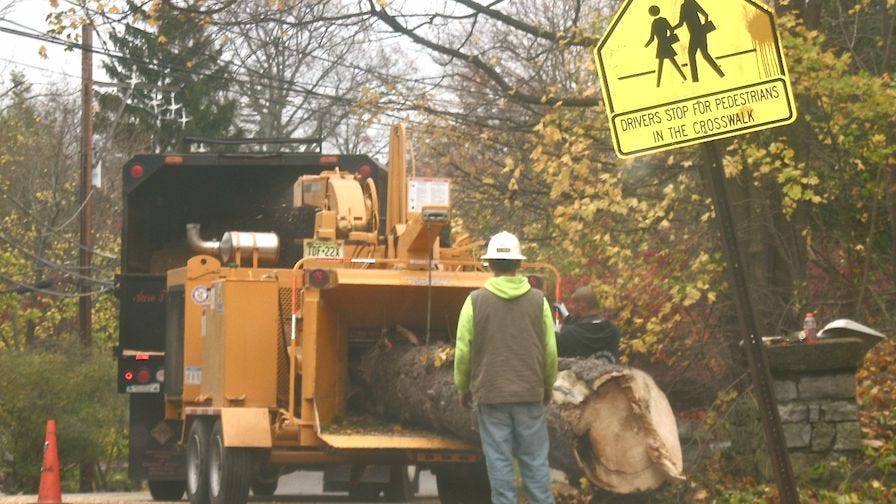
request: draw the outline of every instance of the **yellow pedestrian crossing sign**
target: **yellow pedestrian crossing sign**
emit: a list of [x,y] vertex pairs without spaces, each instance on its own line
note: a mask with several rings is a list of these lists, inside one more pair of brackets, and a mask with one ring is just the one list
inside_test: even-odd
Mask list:
[[791,86],[775,25],[773,13],[757,0],[624,0],[594,53],[615,150],[621,158],[670,149],[787,124],[795,120],[796,113]]

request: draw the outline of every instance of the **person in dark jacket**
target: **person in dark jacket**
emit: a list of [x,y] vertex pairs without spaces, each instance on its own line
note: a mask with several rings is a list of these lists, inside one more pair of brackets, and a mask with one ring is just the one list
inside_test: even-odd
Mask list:
[[568,313],[557,338],[558,357],[602,357],[613,363],[618,361],[620,334],[619,329],[610,321],[601,317],[598,313],[599,309],[596,296],[592,288],[586,285],[575,290],[569,301]]

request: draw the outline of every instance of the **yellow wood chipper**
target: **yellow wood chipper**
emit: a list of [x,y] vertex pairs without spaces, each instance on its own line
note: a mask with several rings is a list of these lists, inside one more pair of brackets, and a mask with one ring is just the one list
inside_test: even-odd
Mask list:
[[122,270],[117,282],[120,299],[119,390],[130,397],[130,478],[147,481],[155,499],[180,499],[185,492],[193,504],[243,503],[251,492],[267,496],[275,492],[278,477],[293,470],[323,470],[326,490],[346,490],[352,495],[402,501],[413,495],[415,480],[411,467],[433,469],[444,502],[487,500],[487,489],[475,482],[483,480],[478,447],[443,433],[395,425],[354,405],[363,401],[364,390],[351,369],[366,351],[400,329],[421,338],[451,340],[464,298],[489,278],[467,246],[444,247],[451,210],[448,180],[406,176],[403,128],[396,126],[391,134],[389,171],[364,155],[325,155],[318,152],[280,153],[194,153],[135,156],[123,169]]

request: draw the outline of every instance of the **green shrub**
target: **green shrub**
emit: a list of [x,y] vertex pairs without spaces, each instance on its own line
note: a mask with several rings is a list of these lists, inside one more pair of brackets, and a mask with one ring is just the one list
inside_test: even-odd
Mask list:
[[65,471],[85,463],[105,466],[124,453],[126,421],[126,402],[115,390],[115,361],[108,355],[93,355],[78,347],[52,351],[32,351],[0,350],[0,488],[4,493],[36,492],[39,482],[47,420],[54,419],[57,424],[57,441],[64,486],[68,486],[78,478],[70,473],[67,478]]

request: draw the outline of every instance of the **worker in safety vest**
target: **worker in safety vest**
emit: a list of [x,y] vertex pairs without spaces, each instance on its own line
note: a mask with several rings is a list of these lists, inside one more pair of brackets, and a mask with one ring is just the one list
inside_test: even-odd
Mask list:
[[526,277],[516,274],[523,259],[519,239],[507,232],[501,232],[492,237],[483,257],[494,275],[483,287],[471,293],[462,307],[458,323],[454,375],[455,384],[460,394],[462,406],[469,409],[476,404],[481,442],[487,466],[494,504],[517,504],[513,457],[517,458],[524,487],[531,504],[554,504],[548,460],[549,444],[545,406],[550,400],[552,387],[557,375],[557,352],[551,309],[542,291],[531,287]]

